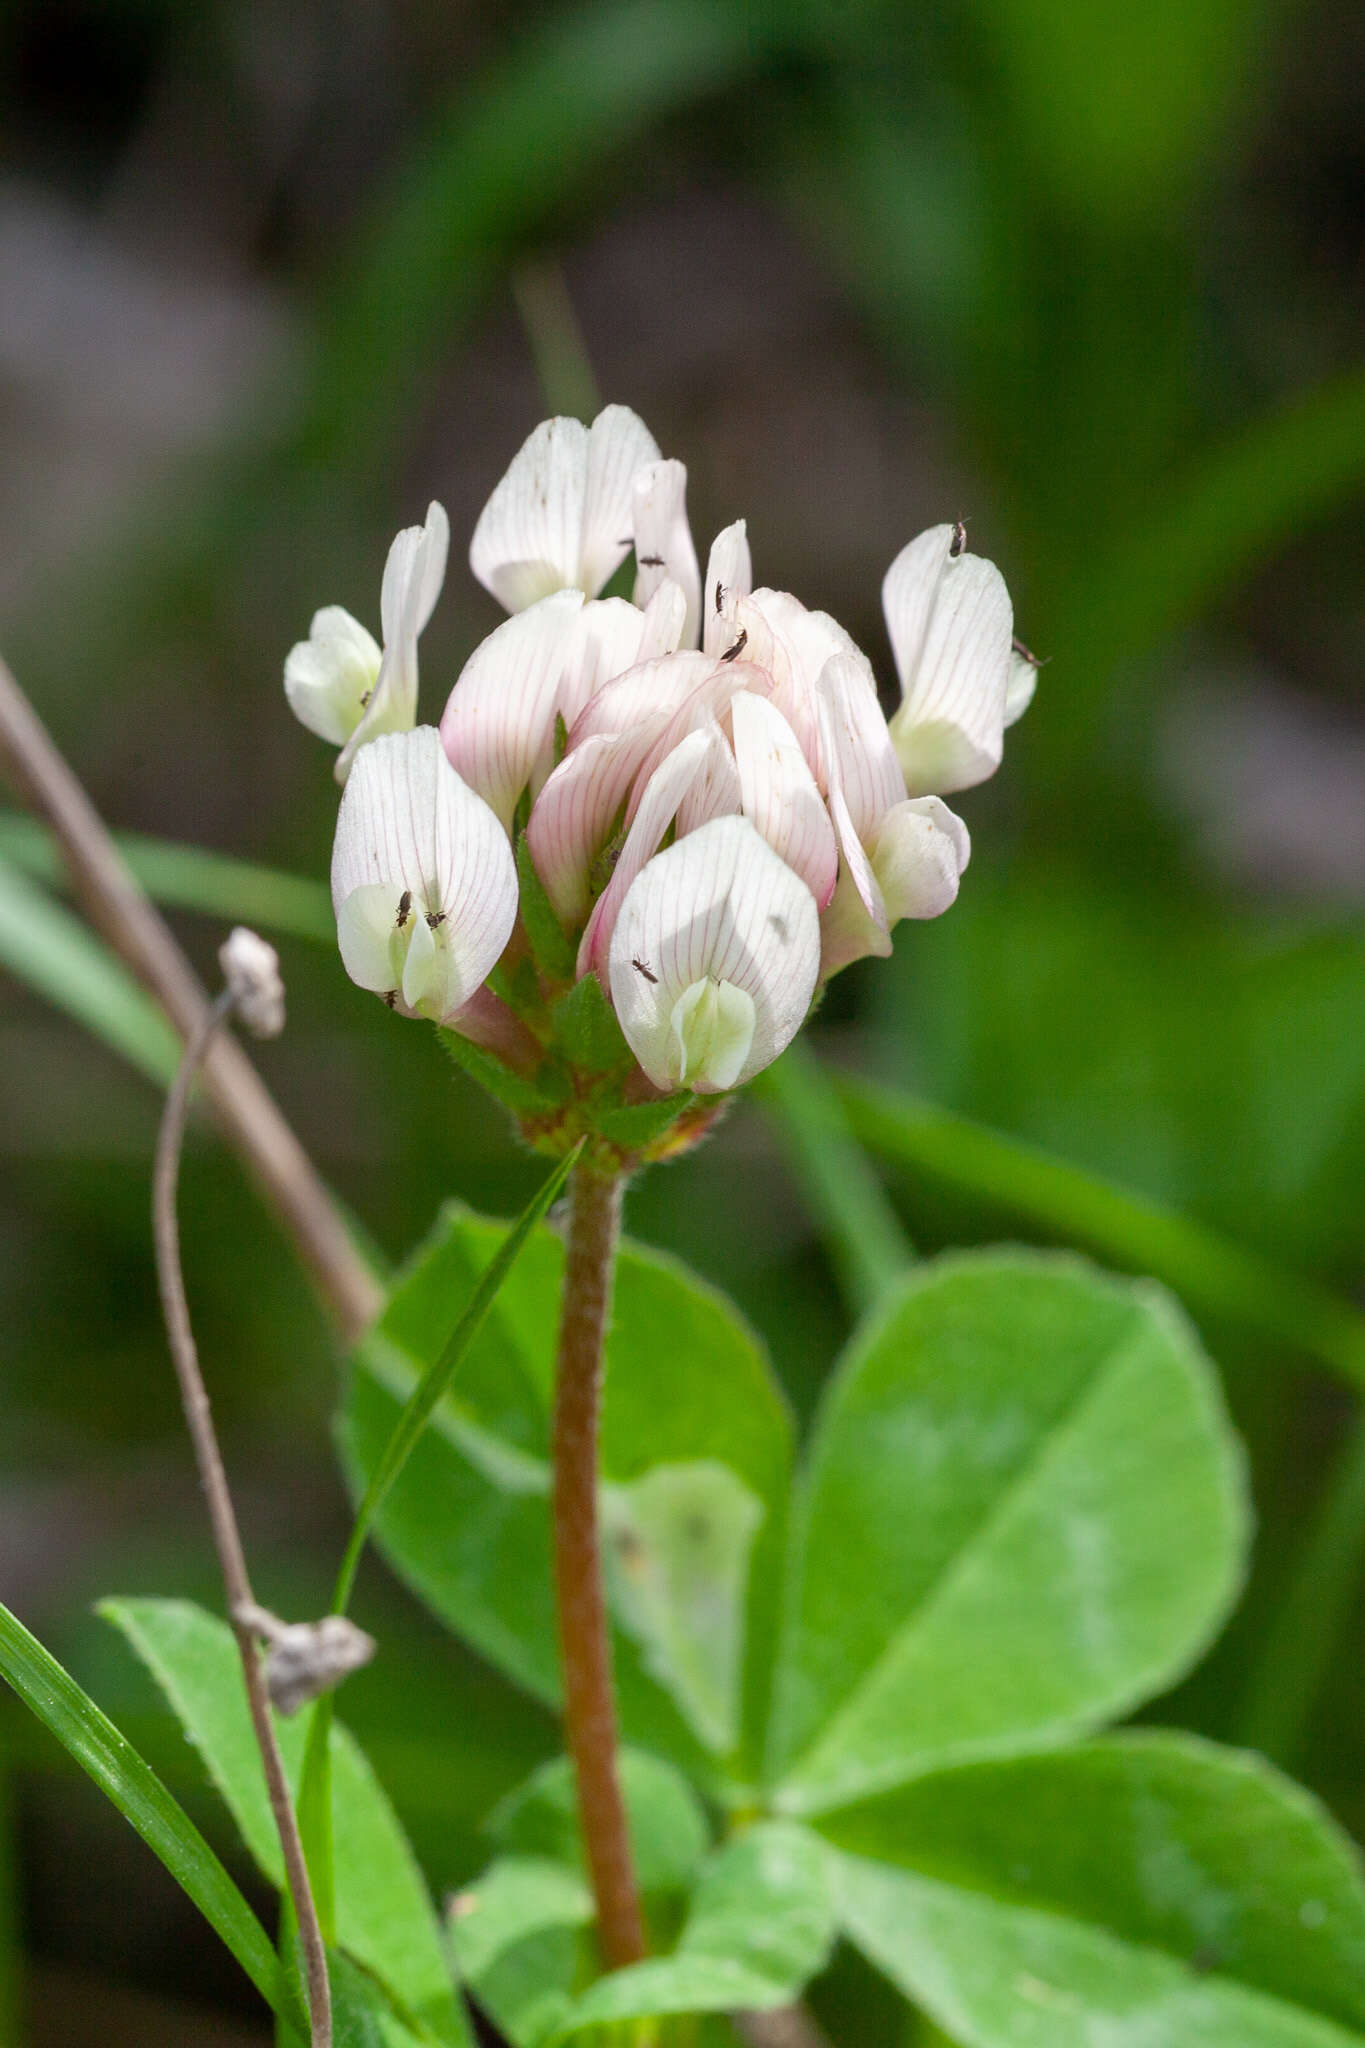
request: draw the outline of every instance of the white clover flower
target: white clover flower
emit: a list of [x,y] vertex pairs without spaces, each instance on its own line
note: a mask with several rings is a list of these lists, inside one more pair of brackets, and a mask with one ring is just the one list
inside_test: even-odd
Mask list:
[[408,733],[383,736],[361,751],[340,804],[332,866],[332,891],[343,963],[352,980],[406,1013],[448,1023],[475,996],[507,945],[516,919],[518,892],[515,864],[505,832],[491,809],[451,768],[434,727],[419,727]]
[[517,612],[560,589],[574,589],[595,598],[632,546],[633,487],[637,472],[659,461],[660,451],[643,422],[627,407],[612,405],[599,412],[590,429],[574,418],[558,417],[545,421],[532,432],[493,491],[477,523],[470,550],[470,566],[476,578],[511,612]]
[[1033,695],[1037,665],[1014,645],[1012,605],[1002,576],[994,564],[967,551],[962,526],[944,524],[925,531],[898,554],[883,582],[883,606],[902,691],[902,703],[889,724],[911,797],[968,788],[990,777],[1001,763],[1004,730],[1024,712]]
[[382,651],[366,628],[340,606],[324,607],[313,616],[309,640],[296,644],[285,661],[284,686],[291,709],[307,728],[342,749],[335,768],[338,781],[345,783],[358,749],[381,734],[409,730],[416,721],[418,686],[417,641],[433,610],[444,579],[449,541],[448,518],[440,503],[430,503],[425,524],[400,531],[389,550],[381,587]]
[[[591,424],[551,419],[531,433],[484,508],[469,552],[473,571],[512,613],[470,656],[447,701],[439,731],[389,732],[415,718],[417,641],[445,565],[444,515],[398,539],[385,577],[385,652],[343,611],[324,610],[287,669],[291,703],[315,729],[347,742],[340,773],[367,738],[339,818],[333,882],[342,954],[351,977],[405,1011],[452,1022],[527,1080],[558,1057],[554,1007],[569,974],[598,976],[647,1080],[665,1092],[726,1093],[778,1056],[807,1013],[816,985],[862,954],[888,954],[898,920],[939,916],[954,901],[971,852],[968,832],[941,797],[983,779],[1000,762],[1003,730],[1028,704],[1036,665],[1013,639],[1011,602],[995,566],[967,553],[962,526],[934,527],[903,550],[884,580],[884,601],[903,699],[888,726],[868,660],[839,622],[781,590],[755,586],[744,520],[717,534],[702,578],[687,516],[685,466],[664,458],[636,415],[616,405]],[[519,978],[514,1009],[484,984],[517,925],[517,860],[527,857],[570,946],[561,948],[528,912],[509,963]],[[598,594],[633,546],[636,568],[632,601]],[[544,1096],[552,1132],[572,1093]]]
[[623,1032],[646,1075],[660,1089],[720,1093],[742,1085],[784,1051],[807,1015],[819,972],[819,920],[814,897],[746,819],[725,817],[712,820],[648,861],[629,886],[616,921],[610,949],[609,988]]

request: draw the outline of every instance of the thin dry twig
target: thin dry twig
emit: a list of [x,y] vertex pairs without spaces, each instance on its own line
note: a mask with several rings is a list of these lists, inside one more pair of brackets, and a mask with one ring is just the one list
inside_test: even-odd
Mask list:
[[[75,890],[97,928],[161,1006],[186,1044],[203,1028],[209,1007],[204,991],[165,922],[134,881],[90,799],[4,663],[0,659],[0,758],[25,801],[49,823],[63,855]],[[334,1201],[242,1049],[224,1033],[209,1043],[203,1066],[205,1086],[227,1140],[241,1156],[266,1199],[284,1225],[344,1339],[350,1343],[377,1317],[382,1299],[377,1284],[352,1243]]]
[[180,1160],[192,1083],[217,1030],[233,1006],[233,991],[225,988],[192,1034],[167,1099],[158,1139],[153,1180],[153,1219],[158,1278],[168,1337],[224,1581],[228,1610],[239,1648],[252,1723],[261,1758],[306,1963],[312,2048],[332,2048],[330,1991],[326,1955],[298,1825],[275,1732],[253,1618],[258,1612],[192,1331],[180,1260],[176,1201]]

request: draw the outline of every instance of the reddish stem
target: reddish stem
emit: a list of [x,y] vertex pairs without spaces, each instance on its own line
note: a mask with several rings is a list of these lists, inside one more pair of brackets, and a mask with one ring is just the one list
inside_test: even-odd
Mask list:
[[571,1178],[571,1216],[559,1336],[554,1424],[554,1547],[567,1745],[575,1772],[582,1832],[605,1960],[611,1970],[642,1959],[647,1949],[617,1767],[617,1734],[597,1511],[598,1435],[604,1339],[610,1302],[623,1182],[580,1164]]

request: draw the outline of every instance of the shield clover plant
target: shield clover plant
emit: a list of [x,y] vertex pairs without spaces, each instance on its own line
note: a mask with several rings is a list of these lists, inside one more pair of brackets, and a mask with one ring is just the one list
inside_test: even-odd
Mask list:
[[[403,1028],[425,1021],[553,1166],[510,1232],[451,1205],[353,1349],[339,1435],[358,1510],[329,1617],[281,1622],[252,1595],[195,1355],[177,1257],[174,1182],[191,1076],[224,1019],[277,1032],[284,1000],[272,949],[242,931],[223,950],[227,986],[194,1035],[169,1103],[157,1171],[157,1240],[171,1341],[223,1562],[230,1627],[182,1601],[113,1601],[105,1610],[150,1669],[203,1757],[263,1875],[289,1897],[278,1958],[221,1866],[147,1768],[30,1637],[0,1612],[2,1666],[175,1871],[276,2009],[282,2043],[470,2043],[469,1999],[512,2046],[812,2041],[836,1942],[856,1951],[946,2041],[987,2048],[1365,2048],[1365,1890],[1356,1853],[1320,1807],[1259,1759],[1153,1726],[1104,1731],[1172,1687],[1206,1648],[1239,1593],[1249,1540],[1245,1474],[1215,1373],[1182,1309],[1154,1282],[1117,1279],[1064,1252],[982,1251],[910,1265],[885,1286],[835,1367],[800,1453],[775,1379],[743,1320],[677,1264],[619,1238],[628,1180],[701,1139],[737,1092],[788,1049],[834,973],[953,906],[971,852],[967,828],[946,800],[990,777],[1036,683],[1001,574],[950,521],[907,542],[882,583],[900,700],[888,720],[870,660],[834,618],[754,579],[743,520],[716,535],[702,571],[686,515],[686,473],[620,405],[592,421],[547,420],[518,451],[475,526],[469,566],[509,614],[468,657],[435,724],[419,723],[417,646],[445,577],[448,526],[439,505],[393,543],[381,588],[382,647],[340,607],[322,609],[284,667],[290,706],[339,755],[331,887],[341,965]],[[564,1745],[487,1814],[491,1857],[438,1916],[374,1771],[333,1712],[333,1688],[377,1649],[344,1615],[369,1535],[413,1591],[465,1644],[561,1719]],[[543,1219],[566,1187],[564,1228]]]

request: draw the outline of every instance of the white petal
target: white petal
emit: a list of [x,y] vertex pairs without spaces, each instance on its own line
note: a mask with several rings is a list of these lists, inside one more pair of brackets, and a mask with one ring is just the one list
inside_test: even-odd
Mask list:
[[665,578],[645,604],[638,660],[651,660],[677,651],[682,647],[687,623],[687,597],[681,586],[670,578]]
[[883,605],[904,699],[889,724],[911,795],[957,790],[974,785],[993,773],[1001,758],[1011,658],[1012,608],[1002,576],[991,562],[965,551],[952,555],[953,527],[944,524],[923,534],[901,551],[883,581]]
[[658,461],[636,475],[633,488],[633,530],[637,567],[633,599],[643,606],[666,578],[676,583],[684,592],[687,607],[683,643],[695,646],[699,634],[701,606],[700,574],[686,513],[686,468],[680,461]]
[[964,824],[937,796],[907,800],[890,811],[882,822],[870,854],[891,924],[902,918],[928,919],[942,914],[957,898],[960,878],[970,859],[970,837]]
[[[492,811],[449,765],[435,728],[421,727],[407,733],[381,737],[359,754],[340,805],[332,865],[332,892],[348,970],[363,986],[374,987],[383,962],[386,929],[389,961],[405,970],[385,988],[408,987],[406,963],[417,945],[412,978],[425,1012],[445,1015],[470,999],[500,957],[515,923],[518,893],[515,865],[507,838]],[[429,943],[440,964],[426,964]]]
[[735,1086],[751,1049],[755,1033],[756,1008],[748,992],[732,983],[703,978],[691,984],[678,999],[670,1016],[670,1029],[677,1046],[678,1082],[698,1092],[722,1092]]
[[610,951],[611,994],[622,1028],[645,1073],[658,1088],[671,1089],[680,1084],[680,1047],[673,1021],[678,1001],[700,980],[731,984],[749,995],[754,1005],[753,1034],[742,1065],[726,1086],[739,1086],[778,1056],[805,1020],[815,985],[820,952],[818,912],[806,886],[778,857],[745,819],[726,817],[708,823],[650,860],[632,884],[617,919]]
[[659,448],[640,418],[625,406],[611,405],[598,414],[593,423],[588,442],[586,490],[579,547],[579,570],[575,580],[590,597],[596,595],[623,561],[631,545],[634,479],[639,471],[659,460]]
[[407,731],[415,725],[418,701],[418,638],[430,615],[444,579],[450,526],[443,508],[432,500],[425,525],[400,531],[388,552],[381,592],[381,617],[385,644],[378,674],[364,711],[335,765],[336,779],[344,785],[358,751],[383,734]]
[[[578,585],[581,536],[588,478],[588,429],[577,419],[558,417],[542,422],[525,441],[485,505],[471,541],[470,564],[473,574],[509,611],[518,611],[556,590]],[[629,531],[628,514],[620,529],[622,537]]]
[[580,591],[566,589],[552,594],[504,622],[475,650],[454,686],[441,721],[441,736],[451,763],[510,829],[518,800],[539,760],[551,749],[561,682],[575,651],[574,635],[583,601]]
[[723,617],[725,594],[746,596],[752,591],[752,569],[746,522],[741,519],[723,530],[714,540],[709,555],[703,593],[703,647],[707,653],[718,657],[734,637]]
[[1011,655],[1004,713],[1004,724],[1007,729],[1019,720],[1029,707],[1035,694],[1040,663],[1036,659],[1013,648]]
[[310,730],[335,745],[342,746],[359,723],[380,671],[382,652],[367,629],[341,606],[327,606],[314,613],[308,640],[295,644],[285,662],[284,685],[288,702],[296,717]]
[[815,688],[829,715],[822,721],[829,786],[841,786],[858,835],[867,838],[888,810],[905,798],[905,783],[870,670],[861,656],[834,655],[823,665]]
[[613,928],[624,896],[643,867],[658,848],[689,789],[705,771],[712,749],[726,747],[718,726],[689,732],[669,753],[645,782],[635,814],[610,879],[594,907],[580,944],[576,970],[579,977],[596,970],[603,979]]
[[838,854],[833,826],[813,776],[790,725],[771,702],[746,690],[735,694],[731,706],[735,761],[741,788],[743,811],[768,843],[807,884],[822,909],[832,896],[837,878]]
[[397,924],[397,904],[402,895],[386,883],[370,883],[349,891],[337,907],[338,945],[347,974],[357,985],[374,993],[387,993],[400,987],[402,977],[402,963],[407,941]]
[[387,559],[381,590],[381,623],[386,647],[405,633],[415,640],[428,623],[443,584],[449,548],[449,520],[440,502],[431,501],[424,526],[402,530],[394,540]]

